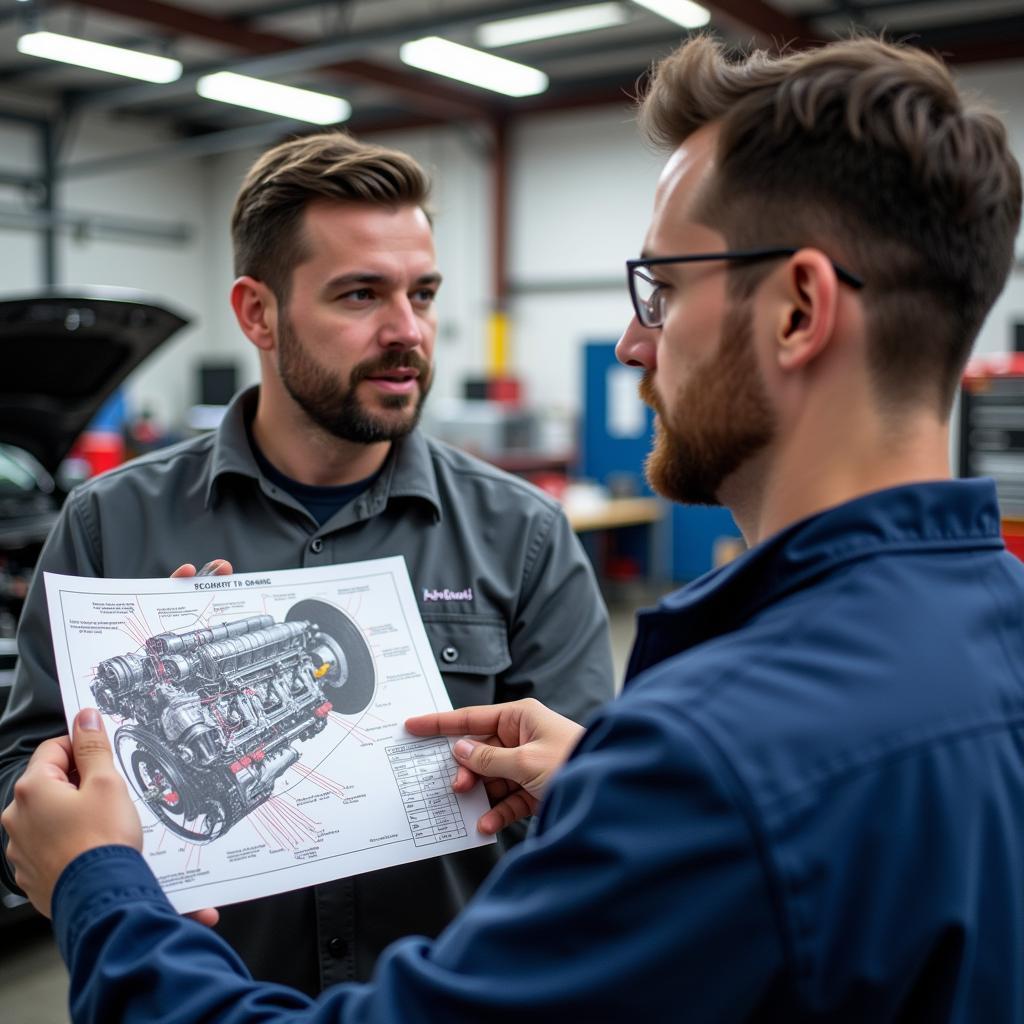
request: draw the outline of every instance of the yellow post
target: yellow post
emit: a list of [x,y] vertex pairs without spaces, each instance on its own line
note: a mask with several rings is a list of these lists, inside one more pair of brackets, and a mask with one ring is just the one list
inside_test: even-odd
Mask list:
[[509,320],[507,314],[503,311],[497,310],[491,312],[488,322],[488,377],[493,378],[505,376],[508,370],[509,342]]

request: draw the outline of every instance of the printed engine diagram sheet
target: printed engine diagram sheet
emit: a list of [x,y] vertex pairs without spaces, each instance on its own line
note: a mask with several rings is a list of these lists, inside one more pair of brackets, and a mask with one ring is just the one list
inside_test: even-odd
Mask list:
[[182,912],[261,896],[494,842],[476,832],[475,821],[488,807],[481,786],[468,795],[452,793],[455,765],[447,738],[418,739],[403,729],[406,716],[451,708],[427,639],[402,557],[344,565],[222,577],[149,580],[86,579],[46,573],[45,580],[61,690],[69,723],[82,707],[97,706],[144,825],[144,855],[174,906]]

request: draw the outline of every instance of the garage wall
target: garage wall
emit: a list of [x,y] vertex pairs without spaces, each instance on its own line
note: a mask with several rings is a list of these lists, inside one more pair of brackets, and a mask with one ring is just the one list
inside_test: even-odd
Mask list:
[[[512,282],[512,365],[523,380],[528,398],[540,406],[574,414],[580,410],[581,344],[590,338],[616,339],[631,314],[624,284],[623,260],[639,251],[650,214],[653,189],[664,158],[641,143],[629,106],[533,116],[515,123],[510,139],[510,275]],[[437,395],[457,394],[461,376],[484,368],[486,350],[485,329],[490,287],[490,178],[485,138],[454,129],[375,136],[373,140],[408,150],[433,171],[436,183],[436,234],[440,266],[448,278],[440,302]],[[1017,97],[1024,95],[1024,69],[1010,66],[973,70],[961,76],[970,87],[985,94],[1007,119],[1017,154],[1024,160],[1024,112]],[[984,327],[976,349],[981,353],[1008,349],[1013,321],[1024,318],[1024,272],[1017,269]],[[237,183],[255,152],[220,158],[215,163],[211,223],[225,225]],[[224,247],[214,263],[219,306],[214,316],[218,338],[237,336],[227,305],[220,300],[230,286],[225,228],[213,242]]]
[[[513,283],[511,361],[533,403],[573,414],[580,408],[580,353],[583,340],[596,337],[617,337],[630,315],[622,262],[639,249],[649,214],[653,188],[662,159],[639,144],[630,108],[625,106],[568,114],[540,115],[517,123],[510,136],[510,276]],[[403,149],[421,161],[434,177],[435,234],[439,265],[447,280],[440,294],[435,398],[459,395],[462,378],[485,370],[492,273],[490,143],[486,133],[469,126],[372,136],[374,142]],[[245,374],[254,378],[258,368],[254,353],[240,337],[225,299],[231,282],[228,221],[239,181],[258,152],[246,151],[209,160],[211,252],[211,350],[237,354]]]
[[[129,385],[128,395],[135,410],[150,409],[162,424],[178,424],[182,411],[196,401],[192,368],[208,346],[209,328],[207,269],[210,262],[210,228],[206,216],[206,175],[200,161],[181,158],[68,181],[62,191],[62,203],[70,210],[84,210],[183,225],[189,232],[188,242],[178,243],[155,241],[62,236],[57,262],[62,282],[70,284],[98,284],[139,289],[161,299],[193,322],[137,370]],[[102,121],[78,132],[68,157],[71,163],[166,144],[166,135],[134,124],[129,132],[123,125]]]
[[[137,371],[128,387],[134,408],[150,408],[163,423],[178,423],[181,411],[194,401],[189,368],[203,351],[207,316],[206,268],[209,263],[205,171],[197,160],[182,160],[145,165],[67,181],[60,190],[60,205],[69,211],[134,218],[186,226],[190,236],[186,242],[153,241],[60,232],[57,247],[58,284],[70,286],[102,285],[138,289],[162,299],[193,321],[191,325]],[[144,123],[88,119],[75,130],[61,158],[69,163],[133,152],[167,143],[170,137]],[[42,236],[26,230],[0,228],[0,292],[14,294],[37,290],[43,283]],[[37,139],[31,131],[0,121],[0,150],[3,168],[38,172]],[[7,206],[23,203],[23,197],[9,189],[3,200]]]
[[626,106],[540,116],[521,121],[513,135],[511,178],[511,275],[516,295],[512,305],[514,359],[532,397],[542,405],[577,413],[581,405],[582,347],[585,340],[618,338],[632,314],[625,283],[624,260],[639,253],[652,209],[653,191],[663,158],[641,143],[631,107]]
[[[510,274],[512,281],[512,363],[533,403],[573,415],[580,409],[581,347],[586,338],[616,338],[630,315],[623,279],[623,260],[639,250],[650,213],[652,192],[663,158],[641,144],[629,106],[532,116],[515,123],[510,138]],[[62,195],[65,207],[186,223],[192,234],[186,245],[60,236],[59,257],[62,283],[133,286],[163,297],[196,319],[194,324],[129,382],[129,395],[136,408],[149,407],[166,423],[177,423],[196,398],[196,367],[202,359],[238,360],[243,382],[257,379],[256,354],[238,331],[226,300],[232,277],[228,221],[239,182],[256,151],[139,166],[69,182]],[[484,370],[491,273],[491,185],[488,139],[476,129],[452,127],[374,136],[374,141],[407,149],[435,175],[436,235],[440,267],[448,278],[440,296],[437,396],[457,395],[463,375]],[[95,119],[78,130],[66,159],[74,161],[161,144],[166,137],[146,122]],[[987,95],[1007,119],[1017,153],[1024,159],[1024,68],[1007,65],[970,69],[960,76],[969,87]],[[40,284],[41,251],[39,238],[27,232],[0,229],[0,288],[6,292],[30,290]],[[1010,346],[1011,324],[1024,316],[1024,273],[1018,268],[981,333],[979,352],[1004,351]],[[0,146],[4,167],[33,167],[37,158],[32,133],[0,122]]]
[[[6,229],[0,226],[0,291],[11,293],[26,292],[38,286],[43,250],[39,236],[27,231]],[[3,170],[29,174],[36,174],[39,158],[37,133],[29,127],[13,122],[0,121],[0,150]],[[23,193],[17,187],[0,184],[0,202],[6,207],[20,209],[24,203]]]

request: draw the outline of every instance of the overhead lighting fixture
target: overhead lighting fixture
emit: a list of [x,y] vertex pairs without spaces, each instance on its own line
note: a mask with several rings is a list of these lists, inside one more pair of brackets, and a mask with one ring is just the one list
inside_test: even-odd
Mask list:
[[668,20],[688,29],[694,29],[702,27],[710,22],[711,16],[710,11],[706,8],[692,0],[634,0],[635,3]]
[[588,5],[534,15],[500,20],[483,24],[476,30],[476,39],[482,45],[488,47],[502,47],[524,42],[589,31],[623,24],[628,19],[624,4],[614,2]]
[[321,125],[335,124],[347,120],[351,114],[351,105],[343,98],[224,71],[202,76],[196,84],[197,93],[205,98]]
[[547,90],[549,77],[540,70],[434,36],[404,43],[399,50],[402,62],[414,67],[513,97],[535,95]]
[[155,83],[166,83],[176,81],[182,74],[182,63],[173,59],[45,31],[25,33],[17,41],[17,50],[25,54]]

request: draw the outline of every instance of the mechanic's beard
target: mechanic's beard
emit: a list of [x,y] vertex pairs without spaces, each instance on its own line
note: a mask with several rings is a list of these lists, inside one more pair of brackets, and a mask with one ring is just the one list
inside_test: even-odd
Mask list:
[[[423,406],[432,382],[431,364],[416,352],[397,349],[388,350],[378,359],[357,364],[350,373],[347,386],[310,356],[294,332],[289,319],[285,317],[280,322],[278,342],[278,370],[283,386],[311,420],[328,433],[342,440],[362,444],[397,440],[409,434],[418,424]],[[418,389],[411,395],[380,395],[380,405],[389,412],[383,414],[367,409],[357,395],[358,384],[368,377],[399,368],[412,368],[418,371]]]
[[695,368],[690,378],[680,389],[669,410],[656,391],[650,371],[645,372],[640,384],[640,397],[658,413],[654,444],[645,464],[646,477],[653,489],[670,500],[686,504],[719,505],[722,483],[774,438],[776,423],[754,353],[752,319],[748,306],[740,303],[726,314],[717,351],[705,362]]

